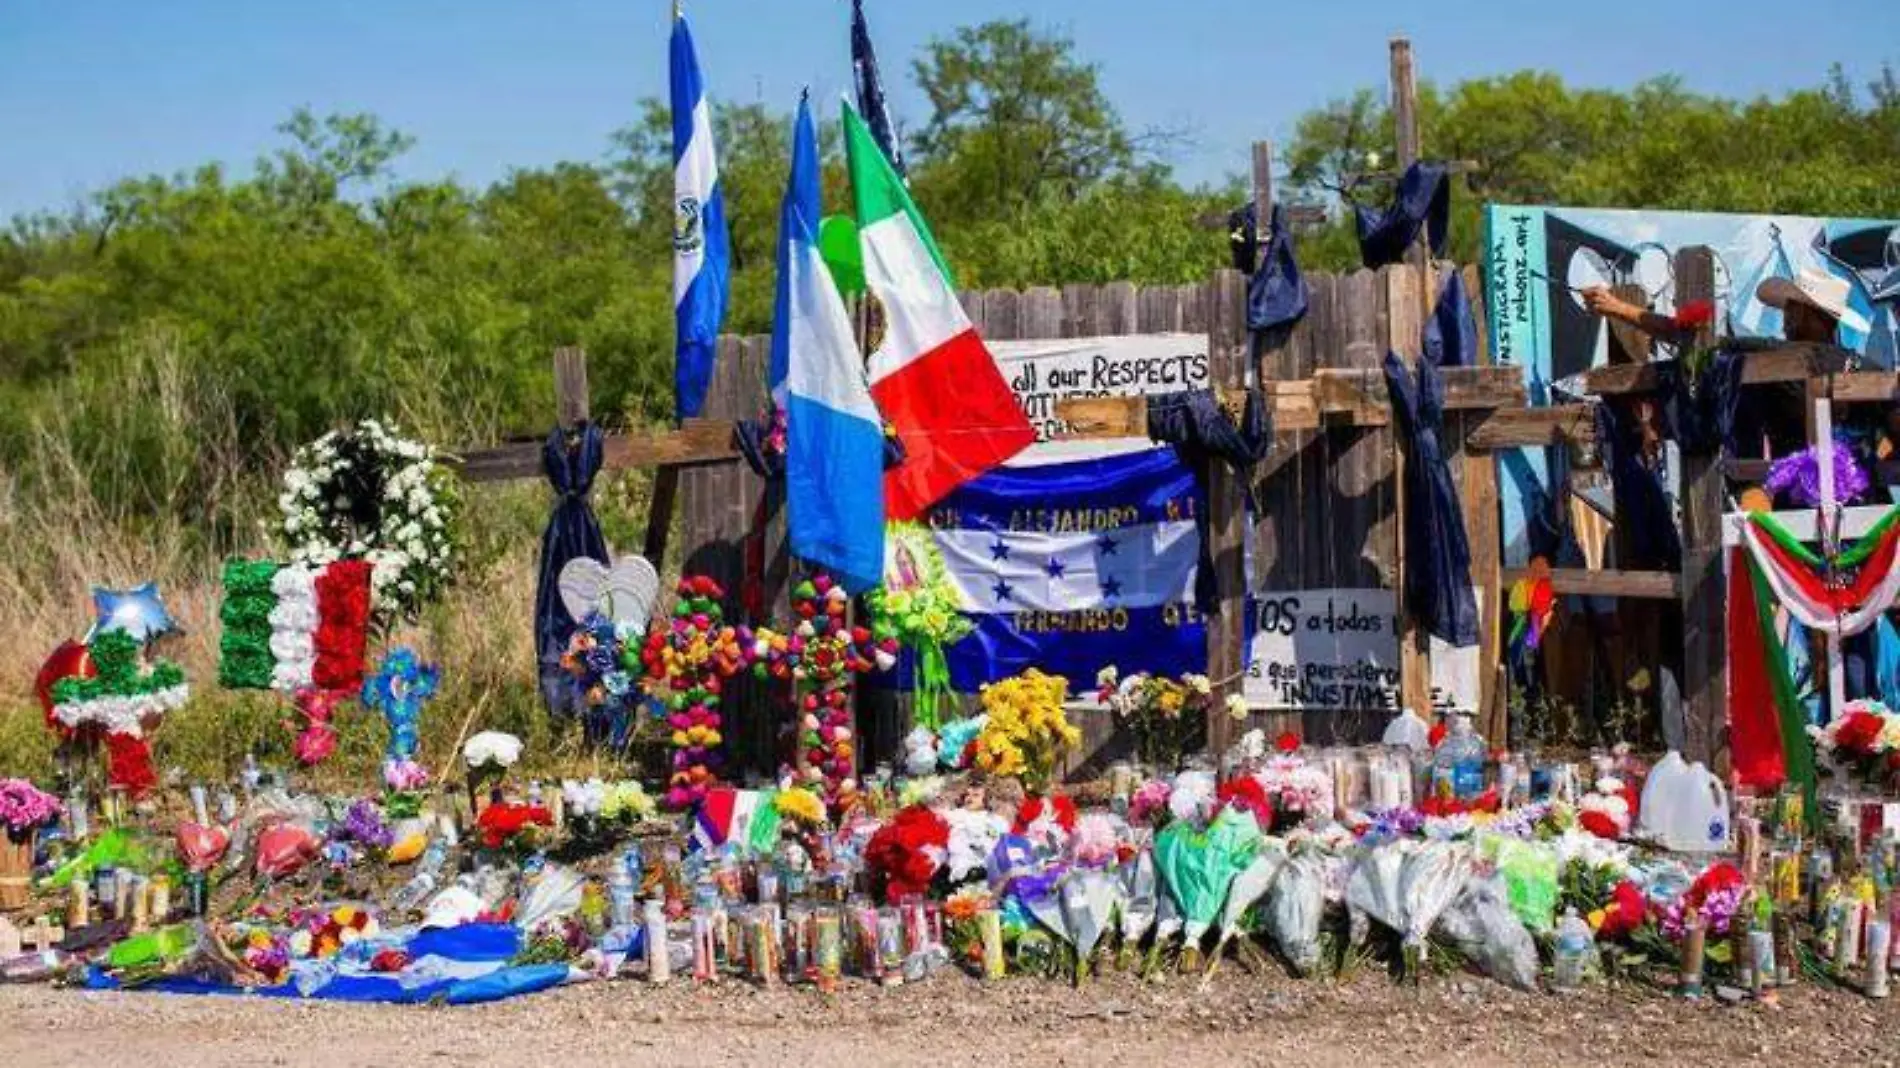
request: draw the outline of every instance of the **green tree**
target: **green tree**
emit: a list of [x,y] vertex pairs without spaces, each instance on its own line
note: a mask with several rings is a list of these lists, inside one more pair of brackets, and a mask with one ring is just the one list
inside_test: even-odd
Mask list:
[[[1478,256],[1478,208],[1483,202],[1886,217],[1900,216],[1900,188],[1890,178],[1900,166],[1900,96],[1890,69],[1861,94],[1837,70],[1821,88],[1743,102],[1694,93],[1674,78],[1654,79],[1625,92],[1570,87],[1552,73],[1530,71],[1464,82],[1447,90],[1421,85],[1419,104],[1421,138],[1432,157],[1475,161],[1479,169],[1465,178],[1455,202],[1452,255],[1466,262]],[[1387,196],[1395,154],[1392,120],[1381,99],[1367,89],[1301,117],[1288,154],[1290,184],[1311,194],[1373,203]],[[1326,266],[1346,266],[1356,256],[1344,222],[1311,244]]]
[[1024,207],[1082,195],[1106,182],[1133,176],[1146,167],[1146,152],[1158,135],[1136,137],[1129,132],[1100,85],[1098,67],[1078,60],[1072,39],[1034,30],[1027,20],[989,22],[929,43],[912,71],[930,106],[930,117],[912,140],[919,167],[914,183],[937,217],[951,221],[1012,215]]

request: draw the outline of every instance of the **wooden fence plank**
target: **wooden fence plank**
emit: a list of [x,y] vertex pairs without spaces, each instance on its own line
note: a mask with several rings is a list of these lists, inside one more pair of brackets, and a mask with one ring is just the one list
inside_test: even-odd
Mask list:
[[985,328],[984,337],[995,340],[1012,340],[1021,336],[1020,325],[1021,295],[1014,290],[1006,289],[987,290],[984,297],[985,311]]
[[1061,292],[1049,287],[1035,287],[1022,292],[1022,310],[1019,337],[1023,339],[1048,339],[1062,336],[1063,302]]

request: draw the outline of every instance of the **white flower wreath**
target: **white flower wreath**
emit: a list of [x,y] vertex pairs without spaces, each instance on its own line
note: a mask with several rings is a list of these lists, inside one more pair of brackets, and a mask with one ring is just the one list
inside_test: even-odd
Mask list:
[[344,431],[334,431],[300,448],[286,471],[278,504],[283,517],[282,530],[294,562],[321,567],[341,559],[363,559],[371,563],[373,611],[379,624],[413,616],[449,583],[455,552],[452,525],[458,510],[452,479],[426,444],[405,438],[376,420],[366,420]]

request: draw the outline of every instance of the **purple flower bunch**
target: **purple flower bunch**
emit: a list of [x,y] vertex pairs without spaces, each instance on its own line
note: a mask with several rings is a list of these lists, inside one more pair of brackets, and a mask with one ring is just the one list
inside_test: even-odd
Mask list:
[[1424,830],[1426,816],[1415,808],[1404,807],[1368,813],[1369,821],[1360,836],[1362,841],[1375,844],[1392,840],[1417,836]]
[[62,813],[63,807],[57,798],[36,788],[27,779],[0,779],[0,819],[11,831],[20,832],[50,824]]
[[332,833],[340,840],[353,842],[371,850],[385,850],[394,843],[393,832],[386,823],[378,806],[369,799],[359,799],[350,806],[343,821]]
[[[1777,460],[1772,464],[1764,484],[1766,490],[1776,496],[1788,491],[1798,503],[1807,507],[1817,507],[1821,504],[1819,459],[1814,445]],[[1837,437],[1833,444],[1832,457],[1836,504],[1848,504],[1859,500],[1870,488],[1870,480],[1847,440]]]
[[[1726,936],[1739,911],[1744,887],[1738,884],[1720,886],[1710,891],[1705,897],[1700,911],[1709,937]],[[1688,895],[1681,895],[1666,905],[1662,911],[1660,927],[1665,937],[1672,941],[1681,941],[1686,935],[1685,917]]]

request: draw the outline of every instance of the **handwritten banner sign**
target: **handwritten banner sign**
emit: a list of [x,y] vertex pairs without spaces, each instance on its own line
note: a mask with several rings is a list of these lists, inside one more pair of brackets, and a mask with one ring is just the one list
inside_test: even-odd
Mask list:
[[1022,409],[1036,430],[1039,442],[1013,461],[1012,466],[1099,458],[1153,447],[1145,437],[1119,440],[1056,441],[1069,427],[1056,413],[1057,403],[1067,399],[1145,395],[1203,388],[1208,384],[1207,337],[1199,334],[1154,334],[1096,338],[989,342],[989,346]]
[[[1252,641],[1243,692],[1251,705],[1270,710],[1307,711],[1378,710],[1395,713],[1400,710],[1399,629],[1394,593],[1381,589],[1323,589],[1300,591],[1262,591],[1255,593]],[[1431,651],[1433,704],[1438,711],[1475,711],[1478,703],[1478,647],[1454,648],[1433,638]]]

